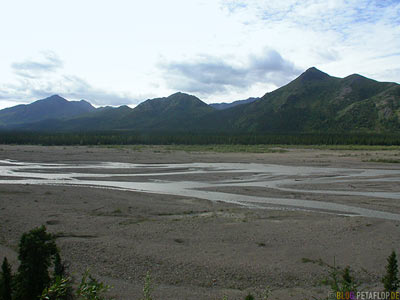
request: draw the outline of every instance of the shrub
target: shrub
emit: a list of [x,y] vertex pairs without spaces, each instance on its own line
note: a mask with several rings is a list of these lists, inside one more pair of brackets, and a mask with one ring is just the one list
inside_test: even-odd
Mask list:
[[68,299],[72,298],[71,293],[71,289],[70,279],[68,278],[64,278],[57,276],[55,279],[54,283],[49,287],[44,289],[41,296],[40,300],[61,300]]
[[108,299],[104,296],[104,293],[108,291],[111,287],[99,281],[90,275],[88,270],[87,269],[83,276],[80,284],[77,290],[77,295],[81,297],[85,300],[104,300]]
[[152,300],[152,298],[151,294],[153,290],[151,279],[151,277],[150,272],[147,272],[145,279],[143,290],[143,300]]

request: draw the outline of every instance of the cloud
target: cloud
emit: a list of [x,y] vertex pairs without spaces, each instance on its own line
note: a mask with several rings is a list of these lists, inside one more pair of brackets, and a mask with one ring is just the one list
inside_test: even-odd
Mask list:
[[149,98],[150,94],[142,95],[134,95],[124,92],[109,91],[99,88],[93,86],[85,80],[78,76],[65,74],[63,72],[63,62],[54,52],[43,52],[41,58],[37,60],[32,59],[19,62],[12,63],[11,67],[18,76],[14,83],[0,84],[0,99],[9,103],[13,102],[26,103],[35,100],[47,97],[54,94],[58,94],[68,99],[84,99],[96,105],[124,105],[137,104],[143,99]]
[[135,97],[129,94],[110,91],[94,87],[80,77],[71,75],[62,75],[60,76],[54,76],[54,78],[39,79],[25,78],[21,79],[15,84],[10,84],[0,85],[0,99],[17,102],[22,102],[24,103],[47,97],[54,94],[58,94],[68,99],[73,99],[75,100],[84,99],[95,105],[120,105],[137,104],[140,100],[148,97],[148,95],[138,95]]
[[119,93],[107,91],[103,89],[93,87],[86,81],[77,76],[65,75],[63,77],[61,90],[60,94],[67,98],[78,99],[83,99],[87,100],[92,103],[98,105],[122,105],[135,104],[139,102],[139,101],[133,99],[129,94],[125,93]]
[[356,0],[352,1],[340,0],[288,0],[284,1],[278,0],[225,0],[221,2],[221,6],[228,14],[237,13],[248,12],[248,18],[255,19],[265,22],[286,22],[303,26],[310,26],[317,30],[326,30],[328,29],[345,30],[349,25],[357,23],[375,23],[380,22],[394,24],[392,23],[400,24],[399,14],[400,12],[400,3],[396,0],[385,1],[377,0]]
[[243,63],[239,64],[217,57],[207,55],[203,55],[191,61],[171,62],[162,62],[158,65],[163,71],[163,76],[169,87],[186,92],[195,93],[206,96],[216,93],[221,94],[232,89],[239,90],[245,90],[258,83],[272,84],[278,86],[286,83],[301,72],[293,63],[284,59],[277,51],[270,49],[265,49],[261,55],[249,55]]
[[399,77],[388,77],[387,68],[392,65],[398,65],[399,61],[394,49],[400,49],[400,1],[396,0],[383,1],[379,0],[285,0],[221,0],[220,6],[225,15],[234,21],[243,25],[247,30],[249,37],[255,40],[268,36],[270,44],[281,53],[304,68],[315,66],[336,76],[346,76],[354,72],[363,74],[367,76],[378,75],[378,80],[390,80],[399,81]]
[[232,17],[237,19],[242,24],[260,28],[265,27],[280,30],[286,28],[292,31],[305,32],[312,32],[316,34],[332,34],[336,35],[336,44],[344,44],[347,46],[360,45],[368,46],[369,42],[376,39],[376,30],[385,35],[390,34],[393,40],[399,40],[400,10],[400,2],[397,0],[390,0],[386,1],[378,0],[356,0],[352,1],[342,0],[288,0],[284,1],[278,0],[225,0],[221,2],[222,10]]
[[42,58],[38,60],[26,60],[22,62],[17,62],[10,64],[15,73],[20,76],[30,78],[34,78],[41,77],[44,73],[53,72],[63,67],[63,63],[61,59],[53,52],[43,52]]
[[224,1],[223,5],[222,7],[228,10],[229,13],[234,13],[243,9],[247,8],[247,3],[243,1]]

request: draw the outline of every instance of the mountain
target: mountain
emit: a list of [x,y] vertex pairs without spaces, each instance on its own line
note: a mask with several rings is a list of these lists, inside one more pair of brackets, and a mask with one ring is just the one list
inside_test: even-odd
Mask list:
[[23,124],[19,126],[19,129],[25,130],[44,131],[71,131],[100,131],[102,130],[107,131],[118,127],[120,120],[125,116],[132,112],[132,109],[125,105],[118,107],[101,107],[88,113],[79,115],[78,116],[66,119],[46,119],[39,122],[29,123]]
[[400,130],[400,87],[397,83],[380,82],[355,74],[342,78],[333,77],[313,67],[307,70],[297,78],[288,84],[270,93],[265,94],[261,99],[252,103],[221,111],[218,122],[212,125],[223,129],[250,132],[337,132],[360,131],[373,131],[378,132]]
[[199,119],[203,116],[215,110],[196,97],[188,94],[178,92],[168,97],[150,99],[143,102],[133,109],[126,106],[115,108],[110,107],[100,108],[93,112],[66,119],[49,119],[38,122],[30,123],[24,125],[19,128],[40,131],[80,131],[85,130],[89,131],[102,130],[134,130],[157,131],[184,131],[190,129],[196,129],[199,123]]
[[1,110],[0,111],[0,126],[4,126],[11,127],[29,123],[39,122],[48,119],[65,119],[91,112],[95,111],[95,109],[91,104],[84,100],[78,101],[69,101],[57,95],[52,96],[26,105],[19,105]]
[[250,98],[243,100],[239,100],[229,103],[224,102],[220,103],[214,103],[208,104],[212,107],[218,110],[222,110],[237,106],[237,105],[248,104],[246,103],[251,103],[259,99],[259,98],[250,97]]
[[121,118],[117,129],[138,130],[153,130],[158,131],[162,130],[173,131],[185,131],[191,129],[197,129],[199,122],[203,116],[208,114],[214,110],[214,109],[193,95],[189,95],[184,93],[179,92],[166,97],[146,100],[134,108],[132,112]]
[[126,106],[115,108],[110,107],[95,109],[87,102],[69,102],[58,96],[53,96],[25,106],[18,106],[0,111],[0,121],[3,125],[20,129],[44,131],[107,131],[111,130],[144,132],[151,131],[185,132],[204,132],[213,133],[217,132],[240,133],[301,133],[320,132],[324,133],[363,132],[400,132],[400,85],[396,83],[380,82],[355,74],[343,78],[333,77],[313,67],[307,70],[296,79],[284,86],[266,94],[261,98],[222,109],[216,109],[194,96],[183,93],[176,93],[167,97],[147,100],[132,109]]

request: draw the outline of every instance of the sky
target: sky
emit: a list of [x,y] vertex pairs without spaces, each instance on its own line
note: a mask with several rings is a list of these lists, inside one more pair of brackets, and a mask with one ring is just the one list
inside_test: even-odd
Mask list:
[[333,76],[342,77],[357,73],[379,81],[400,82],[400,0],[148,0],[144,1],[132,0],[1,0],[0,5],[0,36],[2,41],[0,48],[0,108],[31,102],[56,94],[70,100],[84,99],[97,106],[135,105],[147,99],[167,96],[179,91],[195,95],[207,103],[226,102],[261,96],[291,81],[307,69],[313,66]]

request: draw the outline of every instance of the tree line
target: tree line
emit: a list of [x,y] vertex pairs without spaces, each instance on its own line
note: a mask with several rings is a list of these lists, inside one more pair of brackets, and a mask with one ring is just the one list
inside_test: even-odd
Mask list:
[[140,144],[145,145],[169,145],[173,144],[194,145],[226,144],[231,145],[237,144],[242,145],[270,144],[289,145],[389,145],[400,145],[400,133],[292,133],[270,133],[266,134],[232,133],[200,133],[196,132],[188,133],[158,132],[92,132],[58,133],[20,132],[1,131],[0,134],[0,144],[7,144],[52,145],[136,145]]

